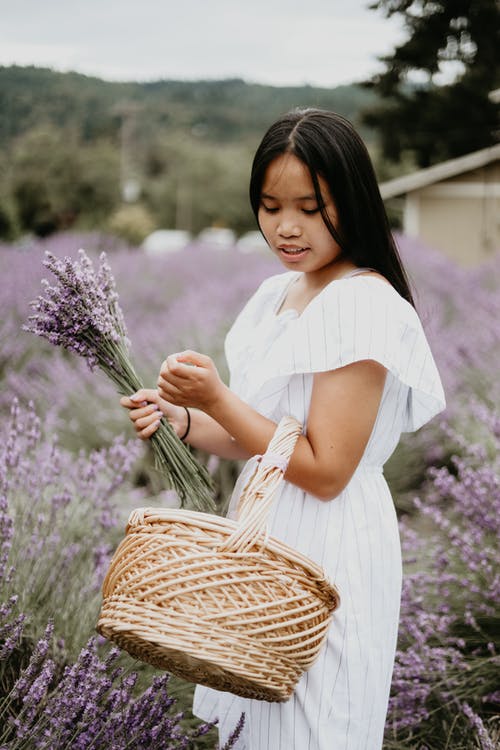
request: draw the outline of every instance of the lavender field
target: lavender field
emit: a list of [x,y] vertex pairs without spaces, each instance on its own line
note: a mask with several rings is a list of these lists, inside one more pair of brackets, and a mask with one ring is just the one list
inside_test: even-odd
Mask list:
[[[224,376],[223,337],[233,318],[262,279],[281,268],[271,257],[192,245],[180,253],[154,259],[99,234],[63,234],[20,247],[0,246],[1,295],[0,486],[0,750],[44,749],[215,748],[215,730],[196,721],[189,713],[191,687],[138,664],[95,637],[102,577],[133,506],[171,504],[175,499],[153,467],[150,450],[136,439],[112,385],[98,372],[90,372],[83,361],[22,330],[46,271],[42,265],[44,250],[75,257],[80,246],[93,255],[105,249],[116,280],[137,371],[146,383],[154,385],[160,363],[167,354],[190,347],[212,355]],[[403,595],[400,635],[385,743],[386,750],[493,750],[500,745],[500,686],[498,682],[500,482],[499,476],[500,404],[500,260],[467,272],[414,241],[400,237],[401,252],[417,291],[416,303],[444,382],[448,410],[415,434],[406,435],[385,470],[398,508],[406,571]],[[215,481],[219,506],[224,506],[238,467],[203,456]]]

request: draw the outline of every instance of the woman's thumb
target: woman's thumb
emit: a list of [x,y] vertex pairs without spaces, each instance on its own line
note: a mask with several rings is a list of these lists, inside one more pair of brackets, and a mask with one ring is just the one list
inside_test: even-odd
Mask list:
[[191,350],[186,350],[182,352],[175,355],[176,361],[182,364],[197,366],[202,367],[207,367],[210,361],[210,358],[198,352]]
[[157,390],[152,389],[139,389],[137,392],[128,397],[135,403],[145,402],[143,401],[152,402],[156,402],[158,398]]

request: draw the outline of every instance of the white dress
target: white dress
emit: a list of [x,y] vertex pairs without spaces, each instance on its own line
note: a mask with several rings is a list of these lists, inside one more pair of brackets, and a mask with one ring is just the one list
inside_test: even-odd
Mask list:
[[[399,535],[394,505],[382,468],[393,452],[403,431],[415,431],[446,405],[440,378],[416,311],[388,284],[375,276],[357,274],[370,269],[360,269],[328,284],[300,315],[292,310],[277,313],[297,272],[282,273],[265,281],[240,313],[226,339],[226,353],[231,375],[231,388],[256,410],[277,422],[284,415],[292,415],[306,425],[314,373],[336,369],[358,360],[375,359],[388,370],[375,426],[356,472],[340,495],[326,503],[285,481],[270,515],[269,532],[318,562],[338,589],[342,599],[317,662],[300,680],[291,699],[283,704],[241,698],[198,685],[192,711],[203,720],[219,719],[219,739],[221,748],[244,711],[246,720],[236,750],[381,750],[397,638],[402,572]],[[251,466],[245,466],[231,502],[229,513],[235,512],[238,491]]]

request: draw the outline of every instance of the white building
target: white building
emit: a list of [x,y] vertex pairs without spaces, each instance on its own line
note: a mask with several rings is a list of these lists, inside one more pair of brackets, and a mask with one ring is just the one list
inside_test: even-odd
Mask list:
[[421,239],[426,244],[437,249],[464,266],[472,266],[490,258],[500,249],[500,144],[480,150],[386,182],[379,186],[384,200],[399,197],[405,198],[403,229],[405,234]]

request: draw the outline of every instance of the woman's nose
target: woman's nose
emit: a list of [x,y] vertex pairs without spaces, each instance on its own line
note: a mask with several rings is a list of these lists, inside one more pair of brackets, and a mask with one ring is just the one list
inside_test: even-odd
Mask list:
[[294,236],[295,237],[301,235],[301,228],[299,223],[297,222],[296,217],[289,214],[283,213],[280,218],[278,226],[278,233],[283,236],[288,237]]

